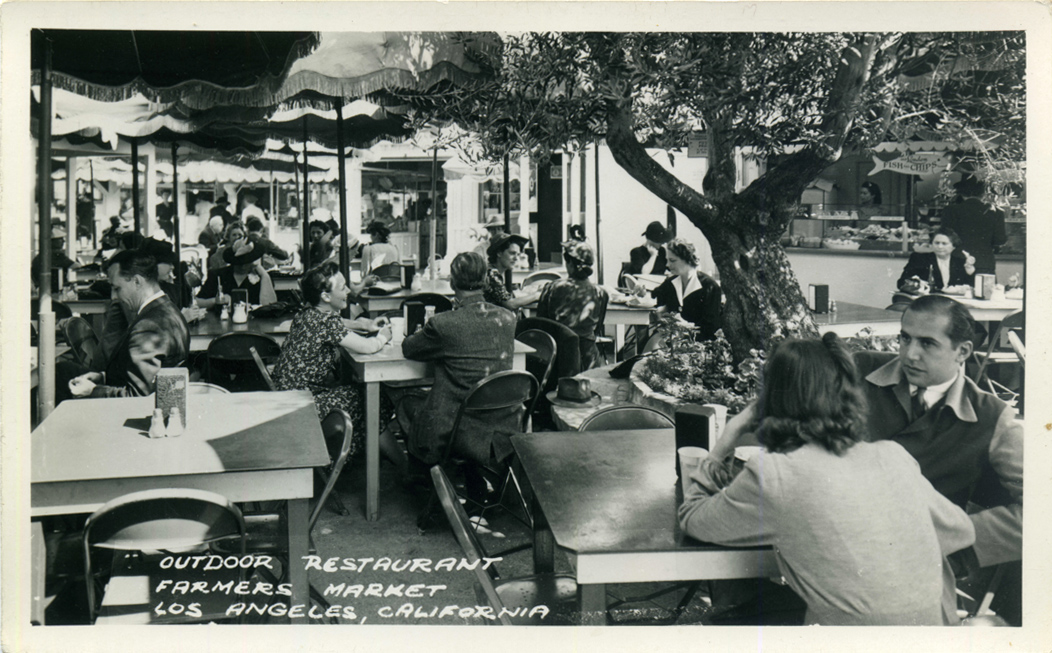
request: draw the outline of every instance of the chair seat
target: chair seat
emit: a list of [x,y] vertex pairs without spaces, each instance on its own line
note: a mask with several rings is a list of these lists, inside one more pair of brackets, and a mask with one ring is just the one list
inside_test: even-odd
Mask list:
[[[111,625],[174,624],[203,623],[234,619],[225,614],[232,604],[252,598],[215,590],[217,585],[232,582],[234,587],[240,580],[239,569],[206,570],[202,569],[162,569],[158,566],[162,556],[122,554],[106,587],[95,624]],[[205,583],[209,592],[174,593],[171,588],[181,581]],[[158,584],[165,579],[172,582],[158,593]],[[192,604],[197,604],[194,610],[189,609]],[[257,600],[272,598],[260,596]]]
[[[512,613],[521,608],[520,613],[515,616],[507,615],[514,625],[576,625],[579,621],[577,609],[577,585],[573,576],[561,574],[539,574],[496,582],[496,589],[507,610]],[[528,617],[530,609],[542,605],[548,607],[551,612],[543,618],[539,615]],[[486,604],[486,597],[480,585],[475,584],[480,606]]]

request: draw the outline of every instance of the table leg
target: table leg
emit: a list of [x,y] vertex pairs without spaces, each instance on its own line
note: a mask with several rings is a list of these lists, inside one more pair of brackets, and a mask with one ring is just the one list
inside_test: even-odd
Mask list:
[[534,543],[533,549],[534,565],[534,573],[554,573],[554,537],[542,510],[538,502],[534,499],[532,503],[532,508]]
[[622,324],[615,324],[614,352],[615,350],[614,359],[616,360],[618,355],[625,345],[626,333],[626,325]]
[[379,517],[378,495],[379,491],[379,439],[380,383],[366,383],[366,405],[365,409],[366,423],[366,516],[368,521],[377,521]]
[[[288,520],[289,580],[291,588],[290,606],[303,605],[303,614],[309,611],[310,602],[309,581],[303,558],[309,554],[309,535],[308,531],[309,517],[308,499],[292,499],[287,502]],[[306,617],[292,619],[293,623],[306,623]]]
[[44,625],[45,621],[46,547],[42,524],[39,520],[33,520],[31,524],[31,562],[30,566],[31,580],[31,597],[30,624],[35,625]]
[[607,626],[606,612],[607,608],[605,584],[587,584],[578,586],[578,596],[581,621],[581,625],[598,626]]

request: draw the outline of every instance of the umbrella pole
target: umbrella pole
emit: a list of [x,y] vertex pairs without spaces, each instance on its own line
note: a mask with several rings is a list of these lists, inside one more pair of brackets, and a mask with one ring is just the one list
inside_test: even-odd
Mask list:
[[181,224],[179,210],[177,164],[177,142],[172,142],[171,147],[172,171],[173,226],[174,238],[174,248],[176,255],[176,264],[175,268],[176,276],[175,280],[177,291],[178,304],[181,309],[184,303],[183,293],[184,285],[184,276],[181,261]]
[[89,157],[90,186],[89,184],[89,196],[92,206],[92,248],[98,248],[97,237],[97,226],[95,216],[94,185],[95,184],[93,166],[93,161]]
[[599,160],[598,141],[594,145],[594,149],[595,191],[596,221],[595,239],[596,245],[596,269],[598,273],[598,282],[601,286],[604,280],[603,271],[603,262],[601,244],[600,184],[599,169]]
[[38,420],[43,421],[55,407],[55,318],[52,308],[51,285],[51,151],[52,76],[52,45],[44,33],[44,62],[41,70],[38,156],[39,238],[39,279],[38,326],[39,338],[38,361]]
[[437,213],[438,209],[437,194],[437,173],[438,167],[437,158],[438,148],[436,137],[436,142],[433,152],[431,188],[431,213],[429,227],[429,254],[427,263],[430,268],[430,277],[433,282],[437,279],[436,245],[437,229]]
[[509,168],[510,160],[509,155],[505,154],[503,161],[504,169],[503,174],[502,200],[504,219],[508,233],[515,233],[512,228],[510,213],[510,172]]
[[134,138],[131,142],[132,170],[132,189],[134,228],[135,233],[141,233],[140,215],[139,186],[139,162],[138,143]]
[[303,249],[304,271],[308,270],[310,266],[310,241],[309,237],[310,231],[309,218],[308,214],[310,209],[309,194],[309,183],[308,152],[307,148],[308,134],[306,117],[304,117],[303,128],[303,187],[302,200],[303,240],[304,244]]
[[[338,191],[341,228],[340,245],[340,267],[345,279],[350,279],[350,272],[349,268],[350,258],[348,241],[347,186],[345,163],[345,156],[343,132],[342,99],[334,101],[336,115],[337,141],[338,175],[339,187]],[[364,274],[368,270],[362,270]]]

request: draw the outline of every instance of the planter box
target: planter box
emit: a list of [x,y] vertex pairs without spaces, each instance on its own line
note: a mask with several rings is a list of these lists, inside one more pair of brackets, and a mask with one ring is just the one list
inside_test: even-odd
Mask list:
[[[637,372],[633,370],[630,381],[628,401],[660,411],[674,421],[677,408],[688,403],[683,400],[654,390],[640,378]],[[725,407],[713,404],[708,404],[717,408],[720,416],[717,420],[716,432],[712,441],[715,442],[722,434],[728,415]]]

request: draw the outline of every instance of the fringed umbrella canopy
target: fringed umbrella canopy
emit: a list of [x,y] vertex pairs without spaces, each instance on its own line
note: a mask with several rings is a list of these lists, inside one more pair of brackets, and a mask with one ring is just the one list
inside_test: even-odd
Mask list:
[[55,87],[97,100],[115,102],[141,95],[153,101],[169,102],[192,95],[202,106],[229,105],[273,105],[271,99],[295,60],[311,52],[317,44],[317,34],[312,32],[128,31],[120,30],[75,30],[50,29],[33,31],[31,61],[34,84],[39,83],[43,37],[52,44],[52,82]]
[[[327,109],[332,98],[350,99],[367,97],[375,93],[396,89],[426,90],[442,82],[461,83],[476,77],[482,72],[471,56],[472,49],[487,47],[489,39],[468,33],[416,32],[322,32],[313,52],[294,61],[289,68],[287,77],[270,98],[256,104],[274,105],[296,99]],[[207,109],[217,104],[211,96],[195,94],[184,99],[193,109]],[[247,93],[238,103],[249,105]]]

